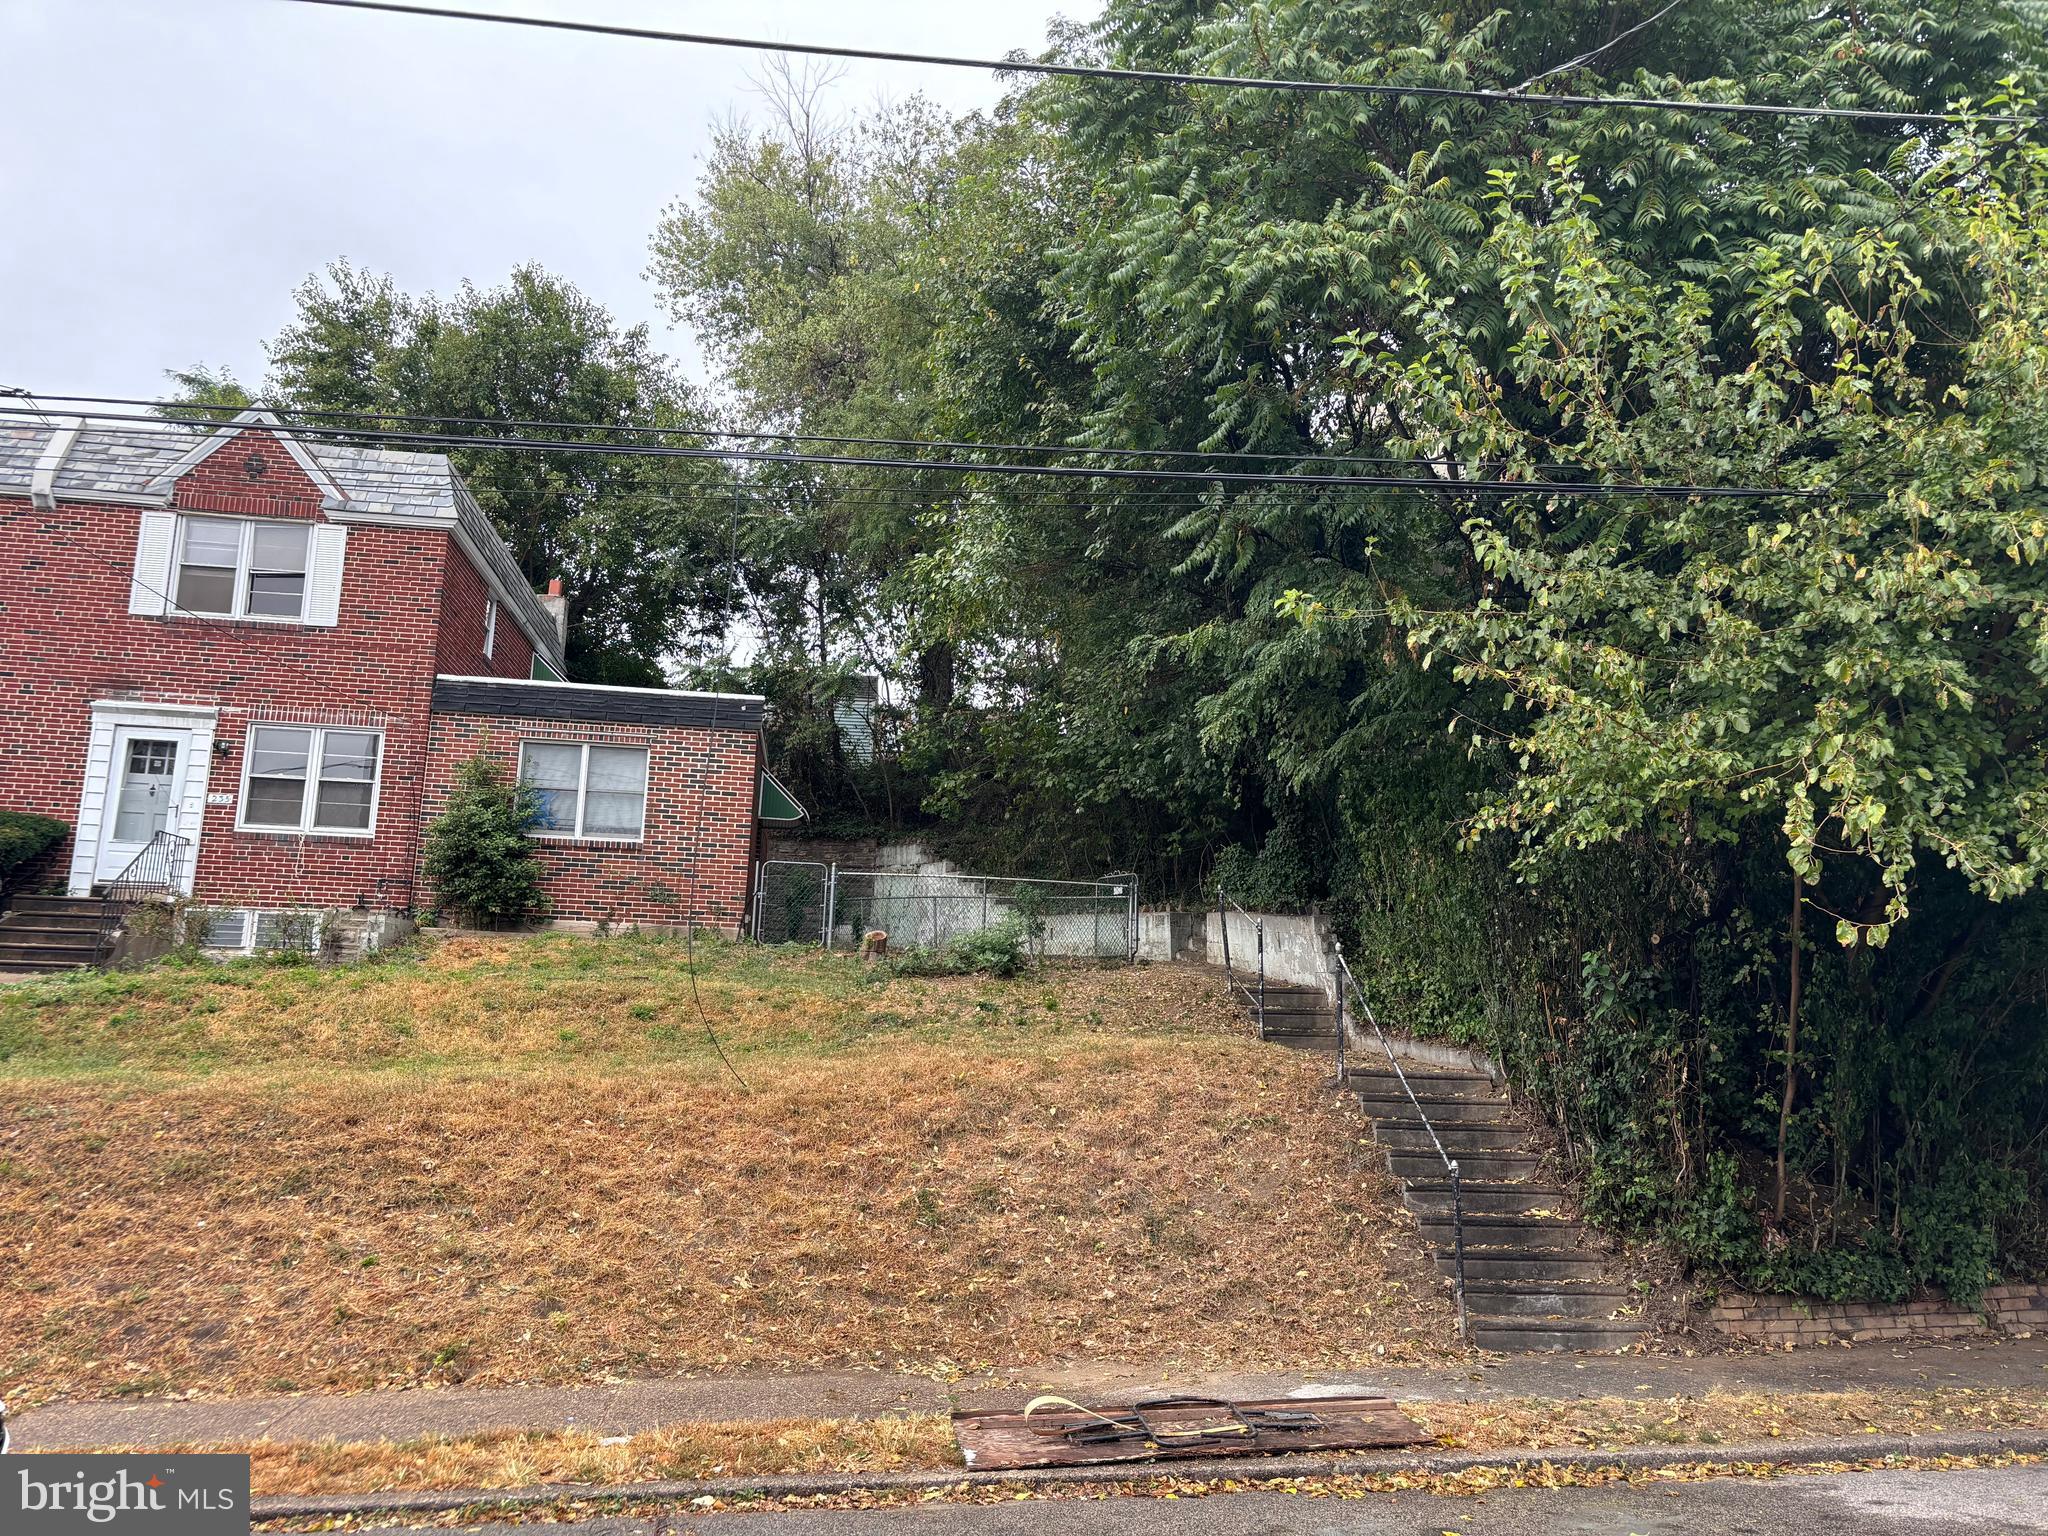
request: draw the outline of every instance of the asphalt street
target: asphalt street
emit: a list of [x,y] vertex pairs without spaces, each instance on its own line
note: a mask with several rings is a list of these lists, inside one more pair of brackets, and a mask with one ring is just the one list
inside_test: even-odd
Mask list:
[[[1257,1493],[1176,1499],[1045,1500],[987,1506],[935,1504],[869,1511],[694,1514],[684,1509],[653,1519],[608,1518],[548,1527],[549,1536],[1043,1536],[1453,1536],[1779,1536],[1936,1536],[2048,1532],[2048,1465],[1948,1471],[1905,1470],[1764,1479],[1734,1478],[1675,1485],[1515,1490],[1462,1498],[1415,1493],[1376,1494],[1354,1500]],[[532,1536],[531,1526],[470,1527],[475,1536]]]

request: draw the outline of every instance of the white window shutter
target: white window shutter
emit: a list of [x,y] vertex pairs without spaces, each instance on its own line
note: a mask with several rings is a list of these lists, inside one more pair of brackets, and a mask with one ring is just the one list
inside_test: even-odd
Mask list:
[[336,524],[320,524],[313,527],[308,572],[308,598],[306,624],[318,626],[333,626],[338,623],[347,529]]
[[171,566],[176,530],[176,515],[165,511],[146,511],[141,514],[128,609],[131,614],[160,616],[166,612],[172,576]]

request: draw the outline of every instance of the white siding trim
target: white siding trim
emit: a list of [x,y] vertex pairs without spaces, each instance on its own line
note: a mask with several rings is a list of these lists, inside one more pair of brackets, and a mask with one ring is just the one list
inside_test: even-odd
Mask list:
[[278,416],[267,410],[252,408],[238,413],[230,422],[220,423],[150,482],[147,491],[168,497],[173,494],[178,480],[251,428],[269,431],[277,444],[282,447],[325,497],[346,499],[334,478],[292,434]]
[[99,852],[115,737],[121,727],[177,730],[188,739],[181,800],[175,825],[170,829],[190,842],[180,877],[180,893],[191,895],[198,858],[217,714],[214,707],[101,699],[91,704],[92,722],[67,888],[68,895],[83,896],[91,894]]

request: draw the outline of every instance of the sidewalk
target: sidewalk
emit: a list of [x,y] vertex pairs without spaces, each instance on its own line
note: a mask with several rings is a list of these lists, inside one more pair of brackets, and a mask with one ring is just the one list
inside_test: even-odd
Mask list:
[[1229,1397],[1279,1397],[1381,1392],[1403,1401],[1699,1395],[1711,1390],[1800,1393],[1888,1388],[2048,1388],[2048,1338],[1963,1344],[1810,1349],[1789,1353],[1705,1357],[1515,1356],[1484,1365],[1394,1368],[1334,1376],[1273,1375],[1167,1378],[1088,1367],[1046,1370],[1026,1384],[977,1379],[944,1384],[906,1373],[856,1371],[729,1375],[564,1387],[442,1388],[327,1396],[297,1395],[187,1401],[61,1403],[24,1413],[11,1425],[21,1450],[240,1441],[401,1440],[502,1431],[580,1430],[599,1435],[632,1435],[679,1422],[740,1422],[790,1418],[846,1418],[1018,1406],[1042,1389],[1113,1402],[1165,1390]]

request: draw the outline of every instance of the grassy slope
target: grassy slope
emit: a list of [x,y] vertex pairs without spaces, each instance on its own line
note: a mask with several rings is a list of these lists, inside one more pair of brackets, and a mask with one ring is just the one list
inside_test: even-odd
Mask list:
[[1451,1347],[1451,1323],[1387,1177],[1358,1151],[1358,1128],[1316,1086],[1325,1065],[1251,1041],[1202,976],[1162,969],[868,983],[847,958],[699,946],[697,992],[752,1091],[741,1091],[705,1041],[681,945],[670,940],[449,941],[363,967],[330,972],[252,962],[0,988],[0,1391],[19,1404],[61,1395],[357,1388],[434,1380],[557,1381],[773,1363],[909,1362],[940,1371],[1083,1357],[1225,1367],[1419,1358]]

